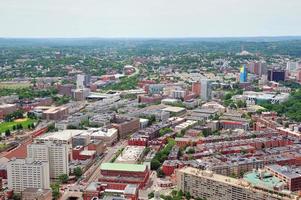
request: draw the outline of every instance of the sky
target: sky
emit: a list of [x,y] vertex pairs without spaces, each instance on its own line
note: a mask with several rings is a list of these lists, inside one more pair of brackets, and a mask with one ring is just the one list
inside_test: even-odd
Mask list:
[[231,37],[254,36],[301,36],[301,0],[0,0],[0,37]]

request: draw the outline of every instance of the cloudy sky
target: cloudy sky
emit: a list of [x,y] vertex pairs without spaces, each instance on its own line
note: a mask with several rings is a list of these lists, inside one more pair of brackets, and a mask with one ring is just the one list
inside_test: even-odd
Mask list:
[[0,0],[0,37],[208,37],[231,36],[269,36],[292,35],[301,35],[301,0]]

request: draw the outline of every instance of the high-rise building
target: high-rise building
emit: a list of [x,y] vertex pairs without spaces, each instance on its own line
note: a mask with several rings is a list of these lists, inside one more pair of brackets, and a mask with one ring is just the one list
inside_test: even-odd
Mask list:
[[210,80],[204,79],[202,80],[201,81],[201,98],[203,101],[207,101],[211,99],[211,95],[212,91],[211,86],[212,88],[211,82]]
[[34,161],[31,159],[14,159],[10,161],[9,160],[7,168],[8,180],[8,189],[12,189],[16,192],[22,192],[24,189],[29,188],[33,188],[50,189],[49,165],[50,164],[46,161]]
[[300,67],[301,67],[301,63],[299,62],[293,62],[289,61],[288,63],[287,61],[287,65],[286,69],[289,73],[294,72]]
[[84,87],[85,75],[81,74],[78,74],[77,77],[76,84],[76,88],[79,89],[83,89]]
[[201,92],[201,84],[198,80],[197,82],[193,82],[192,85],[192,91],[196,96],[200,96]]
[[244,83],[247,82],[247,72],[246,65],[242,65],[240,69],[240,83]]
[[48,161],[50,165],[49,167],[50,177],[50,178],[55,179],[56,179],[62,174],[68,174],[68,145],[66,144],[56,144],[50,142],[41,144],[35,143],[28,145],[27,150],[28,159],[29,158],[38,161]]
[[247,68],[249,72],[257,75],[261,76],[267,73],[266,68],[266,64],[262,62],[250,62],[249,64],[248,62]]
[[285,81],[286,73],[286,71],[284,70],[279,70],[271,69],[269,70],[268,71],[268,80],[271,81],[279,82],[280,81]]

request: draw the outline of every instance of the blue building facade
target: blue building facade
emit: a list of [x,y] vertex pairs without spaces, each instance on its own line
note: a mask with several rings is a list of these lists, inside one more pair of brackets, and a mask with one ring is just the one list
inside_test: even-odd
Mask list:
[[247,69],[246,65],[242,65],[242,67],[240,69],[240,83],[244,83],[247,82]]

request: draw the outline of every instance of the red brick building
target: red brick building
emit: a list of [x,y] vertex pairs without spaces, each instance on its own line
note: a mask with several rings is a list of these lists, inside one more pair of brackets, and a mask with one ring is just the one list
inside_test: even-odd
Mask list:
[[140,123],[139,118],[127,117],[115,116],[113,120],[112,126],[117,129],[118,129],[118,133],[120,138],[125,138],[128,134],[133,133],[139,130],[140,126]]
[[140,189],[144,187],[149,179],[150,171],[146,165],[136,164],[113,163],[103,163],[100,168],[101,172],[101,176],[99,179],[100,182],[109,184],[113,183],[118,183],[118,184],[121,188],[127,185],[128,184],[137,184],[139,188]]

